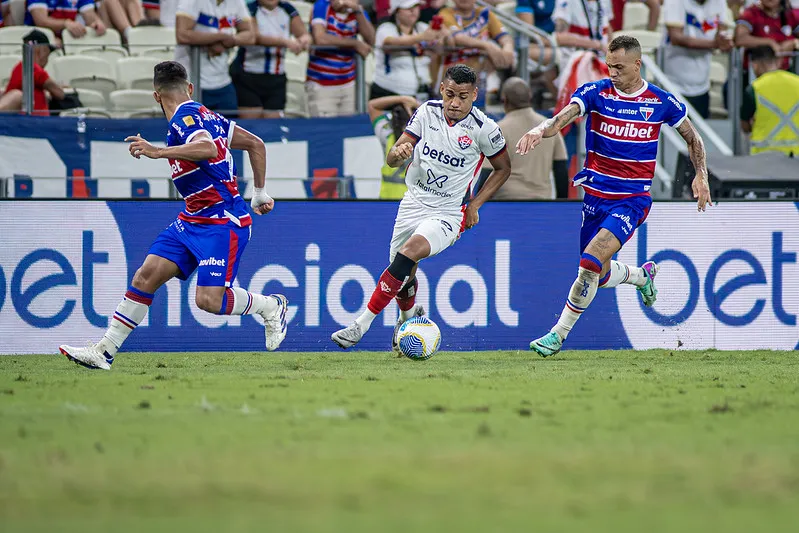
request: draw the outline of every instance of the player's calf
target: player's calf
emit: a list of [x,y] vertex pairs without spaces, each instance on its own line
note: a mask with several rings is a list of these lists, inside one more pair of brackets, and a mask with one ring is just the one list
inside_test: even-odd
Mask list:
[[576,322],[594,299],[599,283],[599,277],[602,267],[601,261],[592,255],[584,253],[581,258],[578,274],[571,288],[565,305],[557,323],[552,330],[560,336],[561,340],[565,340]]
[[[279,294],[267,296],[249,292],[239,287],[219,288],[224,290],[219,292],[220,296],[216,308],[213,312],[222,315],[239,315],[258,314],[263,318],[265,330],[265,345],[268,351],[275,351],[286,337],[287,325],[286,318],[288,301],[285,296]],[[198,298],[200,292],[198,286]]]

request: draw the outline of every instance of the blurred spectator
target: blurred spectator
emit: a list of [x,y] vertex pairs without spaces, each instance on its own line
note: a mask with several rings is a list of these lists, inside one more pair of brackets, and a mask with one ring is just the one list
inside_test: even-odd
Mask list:
[[[775,53],[792,52],[799,48],[799,13],[790,7],[787,0],[761,0],[759,4],[748,7],[740,14],[735,31],[735,45],[749,49],[762,45],[771,46]],[[780,67],[785,69],[789,68],[789,58],[785,56]],[[744,68],[748,68],[748,53],[744,61]]]
[[[382,145],[384,159],[402,134],[413,113],[419,105],[416,99],[411,96],[400,96],[394,95],[371,99],[368,103],[368,113],[373,125],[375,134]],[[407,190],[405,183],[405,171],[413,159],[409,159],[398,168],[393,168],[384,163],[381,172],[382,179],[380,194],[380,199],[401,199]]]
[[106,26],[111,26],[121,33],[124,42],[127,42],[129,29],[138,25],[143,21],[144,17],[141,0],[96,0],[97,11]]
[[555,21],[555,35],[557,43],[561,47],[560,66],[561,76],[568,75],[567,70],[572,54],[580,50],[593,50],[603,57],[606,52],[612,14],[609,0],[562,0],[555,9],[552,16]]
[[[533,152],[523,157],[516,154],[513,150],[509,151],[511,159],[511,174],[507,182],[494,194],[493,200],[554,199],[551,174],[554,174],[556,189],[558,198],[567,198],[569,180],[568,173],[567,154],[563,138],[559,132],[556,136],[543,139]],[[532,91],[525,81],[517,77],[510,77],[502,86],[501,97],[506,115],[498,124],[503,132],[508,146],[514,146],[529,129],[545,121],[545,117],[535,112],[531,107]]]
[[243,0],[179,0],[177,8],[176,29],[177,47],[175,57],[189,72],[191,67],[190,50],[191,46],[201,46],[206,48],[201,52],[200,65],[200,101],[211,110],[229,113],[237,108],[237,94],[229,73],[228,57],[232,48],[254,44],[255,36],[252,26],[250,14]]
[[[555,32],[555,25],[552,15],[555,9],[557,0],[517,0],[516,15],[521,20],[551,34]],[[538,63],[551,64],[553,55],[558,53],[550,45],[548,41],[544,41],[543,49],[535,43],[531,43],[529,49],[529,57]],[[554,96],[557,92],[554,82],[557,75],[557,68],[552,68],[543,73],[541,79],[549,92]]]
[[[97,35],[102,36],[107,29],[96,12],[94,0],[28,0],[25,18],[25,25],[50,28],[60,40],[63,30],[68,31],[73,37],[78,38],[85,35],[88,27],[94,29]],[[79,14],[83,22],[77,20]]]
[[[376,71],[370,94],[370,99],[392,95],[402,95],[417,96],[424,101],[429,97],[431,81],[430,68],[430,58],[424,54],[425,48],[434,46],[448,34],[447,30],[431,30],[426,23],[418,22],[420,0],[393,0],[391,19],[383,23],[377,28],[375,40],[375,55]],[[383,50],[383,46],[390,47],[406,46],[411,50]]]
[[[441,78],[443,72],[453,64],[462,63],[474,69],[480,75],[478,98],[474,105],[481,106],[485,95],[487,75],[495,70],[502,70],[512,67],[515,59],[513,39],[506,31],[499,19],[486,8],[476,7],[476,0],[454,0],[454,7],[446,7],[440,10],[443,27],[448,28],[453,36],[455,45],[462,49],[444,56],[442,68],[437,70],[437,78]],[[484,61],[483,55],[487,56],[488,62]]]
[[611,25],[614,32],[623,29],[624,19],[624,5],[630,1],[639,1],[646,4],[649,9],[649,16],[646,29],[649,31],[657,31],[657,27],[660,15],[661,5],[665,0],[612,0],[612,11]]
[[723,33],[729,27],[722,21],[726,20],[727,5],[725,0],[665,0],[664,5],[665,22],[667,30],[667,43],[665,49],[664,73],[680,88],[681,93],[703,118],[709,118],[710,114],[710,75],[711,57],[714,50],[726,52],[732,48],[732,40]]
[[[312,37],[316,47],[328,47],[332,49],[316,49],[310,52],[306,86],[309,113],[313,116],[327,116],[350,115],[355,113],[355,89],[354,85],[356,64],[354,56],[356,52],[365,58],[370,54],[375,37],[375,31],[368,17],[357,0],[317,0],[313,9],[311,24]],[[356,38],[360,34],[364,41]]]
[[779,151],[794,156],[799,155],[799,79],[798,75],[780,69],[780,62],[771,46],[762,45],[750,51],[752,66],[757,78],[745,91],[741,109],[741,127],[744,132],[751,132],[750,142],[752,154],[768,151]]
[[14,25],[14,22],[10,6],[10,0],[2,0],[0,3],[0,27],[9,26]]
[[[420,0],[420,13],[419,20],[429,24],[433,17],[439,10],[445,6],[447,0]],[[391,0],[374,0],[374,4],[377,22],[383,22],[390,17],[392,4]]]
[[256,4],[251,4],[250,11],[254,18],[256,30],[255,45],[240,48],[237,58],[230,70],[237,94],[240,118],[275,118],[281,116],[286,104],[286,91],[287,83],[284,58],[287,53],[299,54],[308,49],[311,39],[296,9],[289,3],[278,0],[258,0]]
[[[55,100],[62,100],[65,96],[63,89],[51,78],[45,69],[51,52],[58,48],[50,43],[48,38],[43,32],[34,29],[23,38],[23,43],[31,42],[36,45],[33,53],[34,115],[49,115],[49,107],[47,93]],[[12,70],[8,84],[3,95],[0,99],[0,111],[18,111],[22,109],[23,97],[22,62],[20,61]]]
[[175,27],[176,23],[176,16],[178,0],[144,0],[143,5],[146,17],[151,20],[158,20],[161,26],[171,28]]

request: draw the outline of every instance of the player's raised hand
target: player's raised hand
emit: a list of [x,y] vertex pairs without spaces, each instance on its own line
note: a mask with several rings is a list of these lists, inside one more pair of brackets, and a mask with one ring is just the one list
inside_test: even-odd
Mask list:
[[543,136],[543,132],[537,128],[533,128],[521,137],[516,146],[516,154],[525,155],[536,147],[540,143]]
[[254,187],[253,196],[251,200],[251,207],[257,215],[263,215],[269,213],[274,207],[274,201],[266,192],[264,188]]
[[700,175],[696,175],[696,176],[692,183],[693,197],[698,200],[697,207],[699,212],[704,212],[706,207],[707,206],[713,206],[711,199],[707,177]]
[[473,204],[469,204],[465,211],[465,218],[464,225],[465,229],[470,229],[479,223],[479,215],[478,210]]
[[138,159],[142,156],[152,159],[158,159],[160,156],[160,148],[154,146],[147,141],[138,134],[135,136],[130,136],[125,138],[125,142],[130,142],[129,150],[131,155],[137,159]]

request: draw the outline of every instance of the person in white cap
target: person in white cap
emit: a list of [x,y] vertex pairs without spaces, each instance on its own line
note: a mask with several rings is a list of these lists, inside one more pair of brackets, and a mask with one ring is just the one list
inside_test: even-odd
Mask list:
[[[449,37],[449,31],[445,29],[433,30],[425,23],[419,21],[421,0],[392,0],[390,9],[391,17],[377,28],[375,40],[375,61],[376,67],[374,81],[371,87],[370,99],[393,95],[418,96],[422,101],[427,100],[431,82],[430,57],[425,54],[434,53],[433,49]],[[391,47],[407,47],[405,50]]]

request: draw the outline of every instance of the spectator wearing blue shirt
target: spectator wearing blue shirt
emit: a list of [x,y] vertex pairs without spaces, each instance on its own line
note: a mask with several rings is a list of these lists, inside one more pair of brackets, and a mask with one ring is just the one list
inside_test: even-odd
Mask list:
[[[548,33],[554,33],[555,25],[552,15],[556,6],[556,0],[517,0],[517,6],[515,11],[519,19]],[[545,42],[543,49],[535,44],[531,44],[529,48],[530,58],[540,63],[551,64],[553,60],[553,56],[556,52]],[[541,80],[549,92],[554,96],[557,92],[554,82],[557,76],[557,70],[553,68],[544,73]]]

